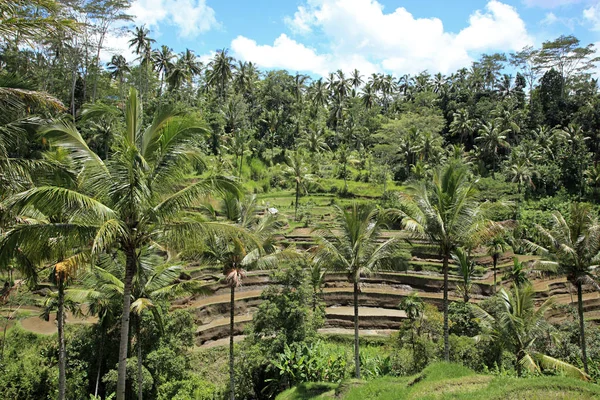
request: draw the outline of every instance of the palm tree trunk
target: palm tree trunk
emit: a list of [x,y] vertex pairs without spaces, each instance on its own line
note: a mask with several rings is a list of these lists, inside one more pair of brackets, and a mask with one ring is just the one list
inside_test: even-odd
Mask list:
[[142,358],[141,335],[141,315],[136,316],[136,327],[137,349],[137,370],[138,396],[138,400],[143,400],[143,392],[142,388],[143,384],[142,367]]
[[444,359],[447,363],[449,360],[449,336],[448,313],[448,271],[449,257],[448,253],[444,253],[443,264],[444,283],[443,298],[443,324],[444,346]]
[[230,396],[231,400],[235,400],[235,390],[234,367],[234,317],[235,295],[235,287],[232,283],[231,287],[230,308],[230,323],[229,358],[230,387]]
[[494,295],[496,293],[497,279],[497,266],[498,256],[499,255],[495,254],[492,256],[493,262],[494,280],[493,291]]
[[580,329],[580,342],[582,354],[582,359],[584,367],[584,371],[589,374],[588,367],[586,345],[585,337],[584,318],[583,304],[582,291],[582,283],[577,281],[578,303],[578,309]]
[[299,194],[299,190],[300,190],[298,181],[296,181],[296,185],[295,202],[295,221],[298,221],[298,210]]
[[101,333],[100,344],[99,342],[98,361],[98,368],[95,387],[94,396],[96,397],[98,396],[99,384],[101,376],[102,365],[104,346],[105,334],[105,330],[103,324],[100,324]]
[[355,377],[360,380],[360,365],[359,342],[359,326],[358,303],[358,280],[359,279],[355,278],[354,283],[354,335],[354,341],[355,373]]
[[59,351],[59,400],[64,400],[66,395],[66,353],[64,333],[64,278],[62,277],[62,273],[59,273],[58,288],[58,302],[57,319],[58,329]]
[[137,265],[137,256],[134,248],[126,252],[126,271],[123,294],[123,308],[121,324],[118,366],[117,395],[117,400],[125,400],[126,379],[127,371],[127,359],[129,332],[130,318],[131,294],[133,277],[136,271]]

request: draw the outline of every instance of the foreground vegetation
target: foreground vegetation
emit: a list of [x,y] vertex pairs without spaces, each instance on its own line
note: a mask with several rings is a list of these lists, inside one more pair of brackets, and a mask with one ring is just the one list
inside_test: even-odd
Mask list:
[[438,363],[430,365],[418,375],[402,378],[381,378],[369,382],[349,381],[338,385],[317,383],[303,384],[280,394],[276,400],[333,399],[372,399],[376,400],[409,399],[547,399],[585,399],[600,398],[600,391],[597,386],[583,383],[571,379],[558,377],[550,378],[530,378],[522,380],[500,375],[479,375],[468,369],[457,364]]

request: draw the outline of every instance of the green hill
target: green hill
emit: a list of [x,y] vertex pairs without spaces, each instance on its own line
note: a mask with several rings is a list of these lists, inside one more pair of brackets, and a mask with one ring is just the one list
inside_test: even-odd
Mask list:
[[355,400],[395,400],[399,399],[430,400],[439,399],[490,400],[524,399],[528,400],[583,399],[600,399],[600,386],[562,377],[519,378],[502,376],[480,375],[461,365],[442,363],[437,363],[428,367],[420,375],[398,378],[389,377],[368,381],[346,381],[339,385],[318,383],[303,384],[282,393],[275,400],[303,400],[332,399]]

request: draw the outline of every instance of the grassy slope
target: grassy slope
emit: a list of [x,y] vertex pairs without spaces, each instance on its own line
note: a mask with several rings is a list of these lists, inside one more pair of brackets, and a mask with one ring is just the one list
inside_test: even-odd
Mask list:
[[398,378],[386,377],[367,382],[348,381],[340,385],[315,383],[300,385],[279,395],[276,400],[315,400],[319,399],[374,400],[417,399],[422,400],[447,399],[475,400],[534,399],[546,400],[563,399],[600,399],[600,386],[562,377],[542,377],[525,379],[477,374],[465,367],[454,364],[437,363],[430,366],[419,375],[411,377]]

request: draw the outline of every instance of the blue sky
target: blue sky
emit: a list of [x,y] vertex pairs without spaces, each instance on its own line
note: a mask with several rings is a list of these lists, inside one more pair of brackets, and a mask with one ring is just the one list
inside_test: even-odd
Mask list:
[[[482,53],[517,51],[527,45],[540,46],[543,41],[553,39],[562,34],[574,34],[585,44],[597,42],[600,49],[600,0],[342,0],[294,0],[290,1],[262,0],[134,0],[131,10],[136,25],[147,24],[158,44],[165,44],[180,52],[190,47],[204,62],[219,48],[229,48],[232,55],[241,60],[254,62],[263,68],[282,68],[318,76],[339,69],[349,71],[356,67],[366,74],[382,72],[400,75],[407,73],[414,74],[426,69],[432,73],[449,73],[468,65]],[[110,37],[105,57],[112,53],[122,53],[132,60],[124,38]]]

